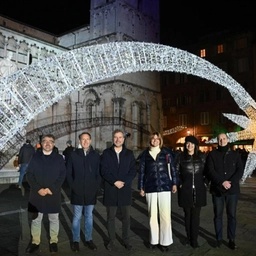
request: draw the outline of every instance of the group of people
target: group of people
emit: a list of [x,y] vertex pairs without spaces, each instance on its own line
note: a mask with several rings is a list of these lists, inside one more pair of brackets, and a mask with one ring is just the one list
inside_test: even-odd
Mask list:
[[173,242],[172,236],[171,215],[171,193],[178,193],[178,203],[179,207],[183,208],[186,237],[184,244],[190,245],[195,249],[199,247],[198,240],[201,208],[207,204],[207,188],[209,184],[212,197],[214,217],[214,224],[216,239],[216,247],[221,247],[223,240],[223,218],[224,208],[226,209],[227,219],[227,237],[229,241],[228,245],[231,250],[238,249],[235,243],[236,225],[236,210],[240,188],[239,184],[243,174],[243,164],[239,153],[230,149],[227,135],[222,133],[217,136],[218,145],[217,149],[210,152],[207,156],[199,150],[199,141],[192,135],[186,136],[183,151],[174,156],[171,151],[163,146],[163,140],[160,134],[156,132],[151,135],[149,147],[140,155],[140,165],[138,183],[138,187],[141,196],[146,197],[149,220],[149,248],[154,249],[158,246],[163,251],[168,251],[170,246]]
[[226,134],[218,134],[218,148],[207,155],[199,151],[199,142],[194,136],[186,136],[183,151],[176,155],[169,149],[163,146],[163,139],[160,133],[155,132],[150,135],[149,146],[139,155],[139,171],[136,166],[136,160],[132,151],[125,146],[126,135],[121,129],[113,130],[112,138],[113,142],[111,147],[105,149],[101,155],[91,145],[92,141],[90,133],[84,132],[79,135],[79,141],[80,147],[70,149],[65,159],[54,149],[55,141],[54,136],[50,134],[42,136],[41,144],[42,148],[33,154],[26,168],[27,180],[30,186],[29,205],[28,210],[32,212],[31,231],[31,240],[26,250],[27,253],[32,253],[39,249],[43,214],[48,214],[50,239],[50,252],[58,252],[59,215],[61,208],[61,188],[66,178],[71,190],[71,204],[73,208],[71,251],[79,252],[81,216],[84,215],[84,226],[85,246],[92,250],[98,250],[92,238],[93,228],[93,210],[97,201],[97,196],[102,184],[103,186],[103,203],[106,208],[108,240],[106,249],[110,251],[115,250],[116,242],[115,220],[118,208],[121,214],[122,228],[122,239],[123,245],[129,252],[132,248],[130,237],[130,219],[132,199],[132,183],[138,171],[138,187],[140,195],[145,198],[148,210],[149,226],[149,248],[153,250],[158,247],[163,251],[168,251],[173,241],[171,217],[172,193],[178,193],[178,205],[183,208],[186,237],[185,245],[190,245],[194,248],[199,247],[198,240],[201,207],[206,206],[207,188],[210,183],[214,213],[214,224],[216,235],[217,247],[221,247],[222,239],[224,205],[227,210],[229,247],[233,250],[237,248],[235,242],[236,220],[236,209],[239,192],[239,182],[243,173],[243,167],[240,156],[237,152],[230,149]]
[[80,239],[80,227],[82,215],[84,215],[85,246],[92,250],[98,250],[92,239],[93,223],[93,210],[96,203],[102,180],[104,181],[104,193],[103,202],[106,207],[107,217],[107,228],[109,237],[109,241],[106,247],[109,251],[115,249],[115,219],[118,207],[120,207],[122,216],[122,236],[123,244],[127,250],[131,250],[130,237],[130,209],[132,202],[132,181],[135,177],[137,172],[135,158],[132,151],[125,147],[125,134],[122,130],[118,129],[113,132],[113,145],[109,148],[105,149],[101,155],[91,146],[91,134],[85,131],[79,135],[79,148],[74,148],[65,155],[65,159],[53,149],[55,141],[54,136],[50,134],[42,136],[41,143],[41,150],[37,150],[30,160],[26,170],[27,180],[30,186],[29,205],[28,210],[32,212],[31,231],[31,240],[26,250],[27,253],[32,253],[39,249],[41,232],[41,225],[43,214],[47,214],[49,222],[50,241],[50,252],[54,253],[58,251],[59,216],[61,205],[61,187],[66,179],[71,189],[71,204],[73,208],[72,231],[72,240],[71,247],[72,251],[76,252],[80,251],[79,245]]

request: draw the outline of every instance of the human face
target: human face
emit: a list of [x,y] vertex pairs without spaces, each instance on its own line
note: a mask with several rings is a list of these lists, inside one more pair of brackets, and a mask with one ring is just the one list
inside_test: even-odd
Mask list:
[[151,145],[154,147],[156,147],[160,145],[160,140],[158,136],[156,135],[155,134],[151,140]]
[[82,134],[80,138],[79,142],[80,140],[80,145],[82,146],[83,150],[88,150],[91,144],[91,140],[89,135],[87,134],[83,134],[83,136]]
[[123,144],[125,139],[124,136],[122,132],[118,132],[114,134],[113,141],[115,148],[121,148]]
[[218,145],[223,147],[227,145],[228,143],[228,139],[226,135],[227,134],[219,134],[218,137]]
[[42,149],[44,154],[50,154],[52,151],[54,147],[54,139],[50,137],[44,137],[41,143],[42,145]]
[[189,155],[193,155],[194,153],[195,148],[195,144],[188,141],[187,143],[186,141],[186,148],[188,152]]

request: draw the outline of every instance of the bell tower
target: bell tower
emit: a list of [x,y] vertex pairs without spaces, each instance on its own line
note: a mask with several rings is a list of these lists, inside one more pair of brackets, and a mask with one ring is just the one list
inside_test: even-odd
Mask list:
[[91,0],[90,19],[90,31],[91,39],[96,39],[105,36],[116,36],[115,41],[139,41],[159,43],[160,37],[159,30],[160,32],[159,23],[160,25],[159,16],[159,0]]

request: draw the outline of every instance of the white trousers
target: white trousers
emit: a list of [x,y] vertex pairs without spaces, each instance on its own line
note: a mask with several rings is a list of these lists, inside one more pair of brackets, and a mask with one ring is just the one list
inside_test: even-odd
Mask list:
[[[59,224],[59,213],[56,213],[52,214],[48,214],[50,239],[50,243],[56,243],[58,242]],[[39,245],[40,244],[41,230],[41,225],[43,217],[43,213],[38,212],[38,215],[36,219],[32,220],[31,227],[32,243],[35,244]]]
[[173,242],[172,234],[171,217],[171,194],[170,190],[165,192],[146,193],[146,198],[148,209],[149,220],[150,234],[149,242],[153,245],[159,244],[163,246],[170,246]]

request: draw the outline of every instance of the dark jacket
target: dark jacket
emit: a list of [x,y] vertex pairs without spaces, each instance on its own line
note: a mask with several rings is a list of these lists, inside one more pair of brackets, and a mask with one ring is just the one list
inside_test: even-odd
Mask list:
[[64,158],[65,156],[65,161],[67,162],[69,157],[71,153],[72,152],[76,149],[72,146],[68,146],[68,148],[67,146],[63,152]]
[[100,157],[98,153],[91,146],[86,155],[84,154],[84,150],[81,148],[77,149],[71,153],[68,159],[67,164],[67,180],[69,185],[71,189],[71,204],[76,205],[96,205],[97,194],[99,190],[100,186],[101,179],[100,172]]
[[[210,188],[210,192],[214,195],[218,196],[225,195],[229,195],[233,194],[240,193],[240,187],[239,182],[242,177],[243,173],[243,166],[241,158],[239,153],[230,149],[229,149],[225,153],[217,149],[210,152],[207,157],[207,169],[209,179],[211,183]],[[231,188],[227,190],[221,185],[225,181],[231,181]]]
[[[132,201],[132,181],[136,175],[136,164],[134,156],[132,151],[128,149],[123,145],[122,150],[119,155],[119,164],[117,157],[113,144],[111,147],[104,150],[101,159],[101,174],[104,180],[104,197],[103,204],[106,206],[124,206],[131,205]],[[119,180],[125,182],[124,187],[120,189],[116,188],[114,183]]]
[[[143,151],[140,157],[140,168],[138,182],[138,189],[143,190],[147,193],[159,192],[166,191],[172,191],[172,186],[178,184],[176,172],[174,166],[174,162],[171,151],[164,147],[163,146],[160,152],[157,156],[155,161],[149,152],[149,148]],[[168,170],[168,161],[170,164],[171,180],[170,178]]]
[[21,148],[19,152],[18,163],[19,164],[28,164],[31,157],[35,152],[35,148],[29,143],[25,143]]
[[[30,188],[29,202],[38,209],[39,212],[44,213],[59,213],[61,208],[61,187],[65,179],[66,175],[66,170],[65,163],[63,157],[59,154],[53,151],[50,155],[44,155],[42,151],[37,151],[32,157],[29,163],[27,170],[27,178]],[[48,188],[52,191],[53,195],[39,196],[38,191],[42,188]]]
[[198,156],[190,155],[181,152],[176,156],[175,163],[176,169],[179,176],[178,197],[178,206],[185,208],[196,206],[197,207],[205,206],[207,202],[207,181],[205,178],[206,173],[205,170],[205,164],[206,158],[205,154],[199,152]]

